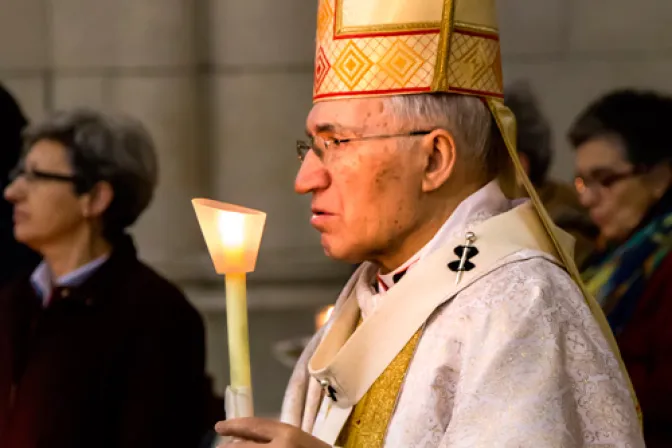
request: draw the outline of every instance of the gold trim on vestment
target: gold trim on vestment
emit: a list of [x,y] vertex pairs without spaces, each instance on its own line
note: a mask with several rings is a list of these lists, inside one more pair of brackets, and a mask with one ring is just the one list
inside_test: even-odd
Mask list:
[[418,330],[387,368],[377,379],[369,390],[354,408],[337,440],[336,445],[343,448],[379,448],[384,446],[385,437],[407,372],[414,355],[422,330]]

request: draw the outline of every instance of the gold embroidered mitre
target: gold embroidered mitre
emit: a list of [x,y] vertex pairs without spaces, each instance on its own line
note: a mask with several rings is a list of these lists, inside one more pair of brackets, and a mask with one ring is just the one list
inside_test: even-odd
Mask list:
[[[500,130],[517,177],[522,183],[533,203],[547,232],[568,272],[583,290],[587,302],[621,364],[624,377],[629,380],[613,335],[599,305],[586,291],[573,258],[573,249],[562,245],[556,235],[557,231],[521,164],[515,148],[515,120],[511,111],[503,105],[503,79],[495,0],[319,0],[313,96],[315,102],[348,98],[444,92],[477,96],[486,102]],[[635,406],[638,402],[630,386]]]
[[317,46],[314,85],[314,100],[340,97],[372,96],[431,92],[456,92],[503,99],[503,85],[499,41],[493,0],[320,0],[318,9]]

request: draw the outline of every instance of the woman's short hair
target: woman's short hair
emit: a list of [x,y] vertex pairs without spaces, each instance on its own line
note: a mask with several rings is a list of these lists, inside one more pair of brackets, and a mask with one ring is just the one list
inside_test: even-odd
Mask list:
[[122,233],[128,226],[132,225],[151,202],[158,178],[158,164],[153,140],[142,123],[126,115],[105,113],[91,109],[80,108],[54,113],[45,120],[28,127],[24,132],[24,154],[38,141],[48,139],[62,144],[68,153],[76,178],[75,187],[78,194],[89,192],[98,182],[105,181],[111,185],[114,193],[114,198],[103,216],[103,226],[105,235],[109,240]]
[[657,92],[631,89],[622,89],[611,92],[591,103],[576,119],[569,131],[568,138],[574,149],[590,140],[603,137],[616,137],[623,145],[626,157],[633,165],[652,166],[671,159],[668,127],[672,121],[672,98]]

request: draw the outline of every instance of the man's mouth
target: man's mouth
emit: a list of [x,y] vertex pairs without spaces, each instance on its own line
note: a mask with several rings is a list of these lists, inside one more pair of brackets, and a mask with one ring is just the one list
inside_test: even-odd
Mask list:
[[321,216],[330,215],[332,214],[328,212],[323,209],[315,208],[314,207],[311,211],[314,217],[315,216]]
[[323,230],[325,228],[326,224],[330,219],[333,215],[325,210],[319,209],[312,209],[312,216],[310,220],[311,224],[319,230]]

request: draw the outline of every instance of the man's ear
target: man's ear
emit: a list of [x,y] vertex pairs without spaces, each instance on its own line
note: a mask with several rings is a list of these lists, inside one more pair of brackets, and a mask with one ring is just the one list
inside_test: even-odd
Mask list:
[[97,218],[103,215],[104,213],[109,207],[114,197],[114,192],[112,187],[107,181],[100,181],[91,190],[91,191],[82,196],[82,214],[87,218]]
[[430,192],[439,189],[450,177],[453,172],[457,157],[455,141],[451,133],[443,129],[436,129],[423,138],[421,145],[424,154],[426,158],[425,169],[423,176],[422,186],[423,192]]

